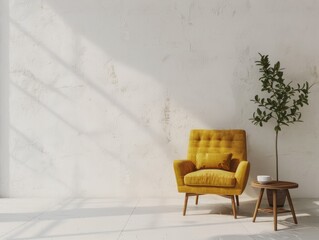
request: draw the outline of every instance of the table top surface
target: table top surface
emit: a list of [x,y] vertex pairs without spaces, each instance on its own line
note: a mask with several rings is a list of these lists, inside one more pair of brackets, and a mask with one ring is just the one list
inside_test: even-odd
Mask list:
[[273,189],[287,189],[298,188],[298,184],[293,182],[281,181],[273,181],[263,184],[256,181],[253,181],[251,184],[251,186],[256,188]]

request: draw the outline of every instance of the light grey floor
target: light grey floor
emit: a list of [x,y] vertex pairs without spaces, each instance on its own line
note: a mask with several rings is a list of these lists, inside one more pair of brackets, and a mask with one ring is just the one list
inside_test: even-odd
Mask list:
[[278,217],[278,232],[273,232],[273,219],[271,215],[261,214],[257,217],[256,223],[252,223],[252,214],[256,200],[242,199],[237,220],[232,217],[230,200],[216,196],[201,196],[198,207],[194,203],[194,199],[190,198],[187,215],[183,218],[182,213],[183,196],[173,199],[68,199],[64,200],[44,199],[0,199],[0,239],[10,239],[14,240],[31,239],[104,239],[108,240],[127,239],[134,240],[138,239],[153,240],[159,239],[186,240],[190,239],[195,240],[203,239],[207,240],[232,239],[236,240],[257,239],[319,239],[319,199],[293,199],[299,224],[295,225],[289,212]]

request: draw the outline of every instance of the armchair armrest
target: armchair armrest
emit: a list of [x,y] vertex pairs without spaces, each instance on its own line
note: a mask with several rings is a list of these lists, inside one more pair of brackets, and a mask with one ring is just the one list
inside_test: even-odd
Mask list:
[[250,163],[247,161],[241,161],[239,164],[235,173],[235,177],[237,182],[236,187],[238,188],[243,192],[246,186],[248,179],[250,168]]
[[187,174],[196,170],[196,168],[193,162],[189,160],[174,160],[174,167],[175,175],[178,187],[179,186],[183,186],[184,184],[184,176]]

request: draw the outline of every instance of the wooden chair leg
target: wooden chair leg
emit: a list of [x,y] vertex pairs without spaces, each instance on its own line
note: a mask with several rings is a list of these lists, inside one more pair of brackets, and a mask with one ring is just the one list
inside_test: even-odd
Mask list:
[[187,215],[186,214],[187,205],[188,201],[188,193],[185,193],[184,206],[183,212],[183,216]]
[[233,214],[235,219],[237,218],[237,214],[236,210],[235,199],[234,195],[229,196],[231,197],[232,205]]
[[237,206],[239,206],[239,196],[237,195],[235,195],[236,199]]
[[198,205],[198,203],[199,195],[196,195],[196,197],[195,204]]

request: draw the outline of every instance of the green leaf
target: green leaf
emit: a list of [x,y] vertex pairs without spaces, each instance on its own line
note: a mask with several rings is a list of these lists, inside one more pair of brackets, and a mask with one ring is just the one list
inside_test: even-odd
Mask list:
[[309,84],[307,81],[301,85],[297,82],[297,88],[293,87],[292,82],[286,83],[283,77],[284,73],[279,61],[272,67],[269,61],[268,55],[263,55],[259,53],[260,59],[254,63],[256,63],[262,76],[259,79],[261,86],[261,92],[265,92],[261,99],[257,94],[252,101],[255,102],[258,106],[256,110],[253,114],[253,119],[250,120],[256,125],[263,126],[263,124],[272,118],[276,119],[277,125],[275,128],[276,131],[281,131],[281,125],[288,125],[291,123],[301,121],[301,114],[299,109],[308,104]]

